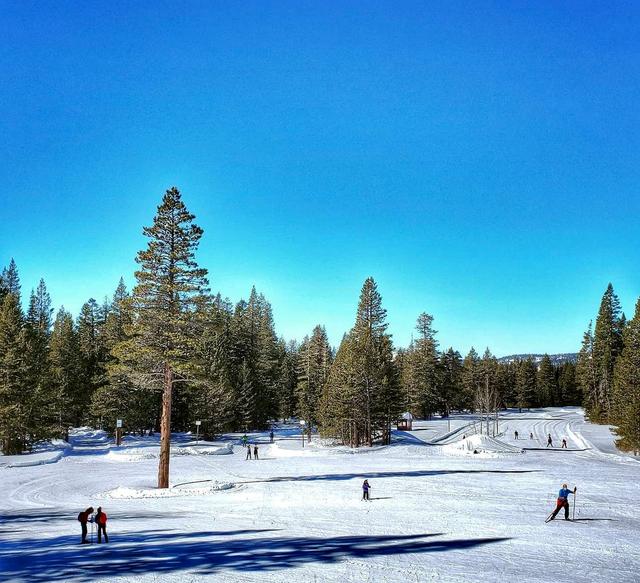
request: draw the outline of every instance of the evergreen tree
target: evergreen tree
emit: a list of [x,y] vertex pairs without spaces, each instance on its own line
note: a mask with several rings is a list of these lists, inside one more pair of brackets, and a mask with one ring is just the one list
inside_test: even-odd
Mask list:
[[129,430],[141,432],[147,429],[155,429],[160,417],[161,401],[158,393],[141,389],[133,384],[127,372],[112,354],[120,344],[128,340],[127,331],[132,325],[133,316],[130,296],[121,277],[107,310],[102,310],[104,322],[101,341],[106,352],[103,364],[106,375],[104,384],[100,383],[93,394],[91,401],[91,414],[97,424],[111,432],[115,431],[117,419],[121,419]]
[[463,391],[461,397],[460,403],[462,408],[474,410],[475,404],[475,395],[483,381],[479,355],[473,346],[463,361],[462,378],[462,387]]
[[[399,413],[400,394],[397,373],[393,359],[393,348],[390,335],[386,331],[386,311],[382,306],[382,299],[372,278],[367,278],[362,289],[355,324],[350,333],[344,338],[326,384],[321,407],[324,432],[347,439],[352,446],[371,445],[377,437],[384,443],[389,443],[391,423]],[[339,417],[331,419],[332,414]]]
[[52,313],[51,300],[44,281],[41,279],[35,292],[31,292],[25,327],[26,342],[25,351],[25,356],[28,392],[31,397],[27,403],[30,434],[33,439],[42,439],[50,436],[50,429],[46,421],[48,416],[47,410],[51,399],[49,361],[48,355],[52,324]]
[[439,393],[439,366],[437,348],[438,344],[435,338],[436,332],[433,328],[433,316],[423,312],[417,319],[416,328],[418,335],[410,355],[415,385],[415,389],[421,416],[425,418],[429,417],[443,406]]
[[90,393],[82,386],[81,379],[82,366],[77,334],[72,317],[65,309],[61,307],[56,316],[50,341],[49,364],[51,383],[51,398],[45,422],[48,428],[48,432],[67,439],[69,426],[77,426],[87,419]]
[[147,249],[139,252],[136,260],[140,267],[136,274],[137,283],[132,296],[132,324],[129,337],[114,349],[114,355],[136,386],[162,390],[161,447],[158,474],[158,487],[165,488],[169,486],[169,467],[172,401],[175,383],[188,381],[194,374],[194,359],[196,340],[202,332],[196,312],[203,295],[208,292],[207,271],[197,266],[195,255],[203,230],[193,223],[194,215],[188,212],[176,187],[166,191],[152,226],[143,228],[144,235],[150,239]]
[[537,372],[536,388],[537,396],[537,402],[539,406],[544,407],[553,406],[557,404],[555,399],[558,392],[556,378],[554,369],[548,354],[544,354]]
[[300,349],[296,341],[290,341],[287,343],[282,339],[279,341],[280,365],[278,391],[278,414],[281,419],[286,420],[293,416],[297,409],[296,390],[298,383],[298,357]]
[[20,280],[16,264],[12,257],[8,267],[4,268],[0,276],[0,301],[6,294],[12,294],[16,296],[19,303],[20,299],[20,293],[21,287]]
[[298,382],[296,390],[297,404],[297,411],[300,418],[306,421],[310,434],[313,427],[318,424],[320,415],[319,406],[323,388],[328,378],[331,365],[331,350],[325,328],[318,325],[314,329],[310,338],[306,337],[301,345],[298,357]]
[[557,376],[558,378],[558,400],[563,405],[577,405],[581,403],[582,399],[577,385],[576,376],[576,365],[571,362],[566,362],[559,367]]
[[441,367],[442,374],[440,395],[441,409],[442,416],[449,416],[451,409],[461,410],[464,406],[462,399],[462,376],[463,366],[461,354],[450,347],[447,351],[442,353],[441,358]]
[[3,453],[8,454],[21,453],[24,449],[28,419],[28,413],[25,403],[25,367],[24,354],[25,340],[23,324],[23,316],[18,297],[15,293],[10,292],[5,295],[0,308],[0,437]]
[[595,392],[586,403],[588,413],[592,419],[605,421],[608,419],[611,409],[611,392],[615,362],[622,350],[623,344],[622,334],[624,325],[624,318],[621,312],[619,300],[613,289],[610,282],[603,296],[596,321],[593,344],[593,356],[596,378]]
[[592,331],[592,322],[589,322],[589,326],[583,335],[582,345],[578,355],[576,367],[576,380],[584,397],[585,410],[589,411],[597,406],[598,392],[598,378],[594,356],[594,339]]
[[521,412],[524,407],[528,409],[532,406],[535,395],[536,387],[536,376],[537,372],[536,367],[532,359],[528,358],[519,362],[516,374],[516,388],[515,392],[516,400],[515,404]]
[[107,351],[105,333],[105,321],[108,317],[92,297],[82,307],[77,322],[78,342],[81,358],[81,366],[82,370],[80,382],[90,396],[100,386],[105,383],[104,372]]
[[624,348],[616,363],[614,371],[613,394],[613,414],[618,436],[617,444],[621,449],[634,451],[637,456],[640,451],[640,298],[636,304],[634,316],[625,328]]

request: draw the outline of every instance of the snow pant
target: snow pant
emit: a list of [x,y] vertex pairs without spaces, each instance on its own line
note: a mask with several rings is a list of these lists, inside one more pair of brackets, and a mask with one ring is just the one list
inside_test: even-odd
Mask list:
[[565,520],[569,520],[569,504],[567,499],[559,498],[558,497],[556,509],[553,511],[551,519],[554,519],[563,507],[565,511]]
[[247,451],[246,458],[244,459],[248,460],[251,459],[251,451],[249,448]]
[[369,491],[367,490],[363,490],[363,495],[362,500],[369,500]]
[[87,542],[87,523],[83,522],[81,524],[82,533],[82,537],[81,542]]
[[108,543],[108,537],[106,529],[106,524],[97,524],[97,542],[101,544],[101,535],[104,534],[105,543]]
[[254,459],[258,460],[259,458],[258,453],[259,452],[254,450]]

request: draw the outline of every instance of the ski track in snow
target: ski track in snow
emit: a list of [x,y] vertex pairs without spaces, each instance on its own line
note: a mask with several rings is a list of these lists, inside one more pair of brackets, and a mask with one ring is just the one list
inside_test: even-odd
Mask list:
[[[640,581],[640,462],[617,452],[607,428],[586,423],[579,408],[509,412],[500,418],[497,452],[479,456],[461,449],[455,456],[446,453],[471,429],[469,417],[457,416],[448,435],[446,420],[418,422],[415,432],[398,432],[394,445],[358,452],[342,447],[324,447],[317,439],[303,449],[290,427],[277,432],[275,445],[269,444],[266,434],[251,434],[250,439],[259,442],[261,460],[245,461],[245,449],[237,444],[230,455],[200,455],[222,453],[229,442],[189,446],[189,436],[177,435],[171,465],[172,492],[157,498],[153,490],[157,468],[157,438],[126,438],[122,448],[113,448],[104,433],[83,428],[74,431],[60,461],[29,467],[3,467],[0,459],[0,580],[33,583],[107,581],[139,583],[217,581],[243,582],[304,580],[341,582],[442,581],[592,582],[596,580],[627,583]],[[110,545],[80,547],[77,513],[89,505],[103,505],[109,516]],[[576,522],[545,521],[563,481],[578,485]],[[372,486],[370,503],[361,501],[361,482],[367,476]],[[495,447],[493,440],[474,439],[474,443]],[[555,449],[546,449],[546,436],[552,434]],[[236,487],[214,491],[217,483]],[[564,436],[569,449],[558,449]],[[511,447],[524,449],[524,453],[510,453]],[[123,498],[108,497],[111,491]]]

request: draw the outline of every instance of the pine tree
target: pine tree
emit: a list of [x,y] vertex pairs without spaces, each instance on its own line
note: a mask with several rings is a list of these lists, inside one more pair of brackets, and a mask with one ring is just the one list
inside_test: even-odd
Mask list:
[[581,348],[578,354],[576,369],[576,380],[584,397],[585,410],[589,411],[597,406],[598,392],[598,376],[596,368],[596,361],[594,358],[594,339],[592,331],[592,322],[589,322],[589,326],[584,333]]
[[51,398],[50,384],[49,360],[48,355],[52,324],[52,316],[51,299],[46,287],[45,281],[41,279],[35,292],[31,292],[28,310],[25,325],[26,343],[25,350],[25,359],[27,370],[27,385],[30,398],[28,404],[29,432],[33,439],[42,439],[50,437],[49,429],[46,420],[48,416],[46,412]]
[[8,267],[4,268],[0,276],[0,301],[6,294],[12,294],[16,296],[19,302],[20,300],[20,293],[21,287],[20,280],[16,264],[12,257]]
[[614,292],[613,286],[609,283],[602,299],[596,321],[593,345],[593,357],[597,384],[595,393],[587,403],[587,409],[591,419],[607,421],[611,408],[611,395],[614,365],[622,350],[623,344],[622,332],[624,325],[624,319],[621,312],[619,299]]
[[320,416],[319,407],[323,388],[328,378],[331,365],[331,350],[325,328],[319,325],[314,328],[310,338],[306,336],[301,345],[297,360],[298,366],[298,383],[296,388],[297,406],[297,411],[300,418],[305,420],[311,434],[312,428],[318,424]]
[[181,198],[180,192],[175,187],[166,191],[152,226],[143,228],[144,235],[150,239],[147,249],[139,252],[136,260],[141,268],[135,273],[137,282],[132,298],[133,321],[129,338],[114,349],[114,354],[136,386],[162,390],[161,447],[158,474],[158,488],[167,488],[169,484],[169,467],[172,399],[175,383],[187,381],[192,375],[196,339],[201,331],[195,316],[199,301],[208,291],[207,272],[195,263],[195,255],[203,230],[193,223],[194,215],[188,212]]
[[452,409],[461,410],[464,406],[462,399],[462,373],[463,367],[461,354],[450,347],[446,352],[443,352],[440,358],[442,374],[442,378],[440,394],[441,408],[441,414],[448,417]]
[[91,399],[91,415],[99,426],[111,431],[115,431],[117,419],[122,419],[129,430],[141,432],[155,428],[160,417],[161,401],[158,393],[139,389],[135,386],[119,362],[112,353],[119,344],[128,340],[127,331],[132,325],[133,316],[130,296],[121,277],[107,310],[102,309],[103,329],[101,335],[101,342],[106,352],[103,363],[99,363],[105,370],[104,385],[100,382]]
[[69,426],[77,426],[87,419],[90,393],[82,386],[81,379],[82,366],[77,334],[71,314],[62,307],[58,312],[54,323],[50,341],[49,362],[48,366],[50,371],[51,393],[50,405],[47,410],[46,424],[48,428],[48,432],[66,438]]
[[537,394],[536,398],[539,406],[544,407],[553,406],[557,404],[555,400],[558,391],[554,368],[552,363],[548,354],[544,354],[537,372],[536,389]]
[[106,358],[106,340],[104,332],[105,322],[105,315],[98,305],[95,299],[91,298],[82,306],[77,322],[78,342],[81,358],[81,365],[82,369],[80,381],[90,395],[105,382],[104,375],[104,369]]
[[516,388],[515,392],[516,398],[516,406],[521,412],[524,407],[528,409],[532,406],[535,394],[536,386],[536,367],[532,359],[528,358],[519,362],[516,374]]
[[370,445],[379,437],[383,443],[389,443],[391,423],[399,413],[400,395],[398,378],[393,359],[393,348],[390,335],[386,331],[386,311],[382,306],[382,299],[372,278],[368,278],[362,288],[354,327],[343,340],[325,386],[322,401],[323,432],[346,439],[353,446]]
[[559,402],[563,405],[577,405],[581,403],[582,399],[577,385],[576,376],[576,365],[571,362],[565,362],[559,367],[558,374],[558,394]]
[[0,437],[3,453],[8,454],[21,453],[24,449],[28,419],[28,412],[25,401],[25,392],[28,388],[25,383],[25,363],[24,359],[25,335],[23,316],[18,297],[14,292],[8,292],[4,297],[0,306]]
[[433,316],[423,312],[417,319],[416,326],[418,337],[415,341],[410,356],[414,379],[421,416],[426,419],[441,408],[442,404],[439,392],[439,374],[436,332],[433,328]]
[[286,420],[293,416],[297,409],[296,390],[298,383],[298,357],[300,349],[295,339],[287,343],[282,338],[278,344],[280,356],[279,358],[280,364],[278,387],[278,414],[281,419]]
[[229,301],[223,301],[219,295],[212,302],[208,302],[203,314],[203,334],[197,344],[197,356],[202,364],[204,373],[197,383],[193,383],[190,387],[189,425],[193,426],[196,420],[202,421],[202,430],[205,437],[212,438],[226,429],[230,428],[233,422],[234,388],[235,379],[232,358],[233,338],[231,329],[232,317],[232,309]]
[[462,383],[463,393],[461,396],[461,407],[474,411],[475,403],[475,395],[483,381],[481,372],[479,355],[473,346],[463,361],[462,378]]
[[617,444],[621,449],[634,451],[637,456],[640,451],[640,298],[636,304],[634,317],[626,326],[624,337],[624,348],[616,363],[614,371],[613,394],[613,415],[617,433],[619,437]]

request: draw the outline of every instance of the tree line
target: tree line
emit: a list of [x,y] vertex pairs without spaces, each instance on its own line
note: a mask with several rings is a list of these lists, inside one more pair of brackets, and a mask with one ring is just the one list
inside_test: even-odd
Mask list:
[[640,299],[637,301],[633,318],[629,322],[622,311],[620,302],[610,282],[601,300],[594,328],[592,321],[585,332],[578,357],[576,374],[579,385],[584,395],[584,405],[589,418],[594,422],[614,425],[618,437],[617,444],[621,449],[632,451],[637,454],[640,450]]
[[[336,351],[330,344],[324,326],[318,325],[302,341],[287,341],[276,334],[271,305],[254,287],[246,298],[235,303],[210,290],[206,271],[197,264],[196,251],[203,233],[186,207],[177,188],[166,191],[151,226],[143,229],[149,245],[137,254],[136,286],[129,292],[121,278],[112,297],[100,303],[90,298],[75,319],[63,307],[54,316],[44,280],[30,294],[26,313],[22,308],[20,279],[13,259],[0,278],[0,436],[4,453],[22,452],[41,439],[66,436],[69,427],[87,424],[112,429],[120,418],[128,431],[160,430],[163,442],[158,484],[168,484],[169,431],[191,430],[199,419],[206,435],[213,436],[223,431],[265,428],[274,420],[298,417],[323,434],[355,446],[389,442],[391,426],[404,411],[422,418],[454,411],[477,411],[489,427],[491,416],[500,408],[579,404],[585,394],[590,413],[595,403],[628,389],[612,375],[594,391],[586,384],[583,352],[577,372],[572,362],[554,366],[546,355],[539,364],[530,359],[502,364],[487,349],[482,356],[473,348],[464,358],[455,349],[440,350],[432,316],[424,312],[417,318],[415,338],[408,347],[396,349],[387,328],[386,312],[376,282],[370,277],[363,284],[353,327],[345,334]],[[607,371],[613,354],[622,358],[625,346],[632,346],[631,323],[615,328],[628,340],[607,352],[597,346],[608,364],[597,371]],[[596,337],[604,336],[603,325],[596,324]]]

